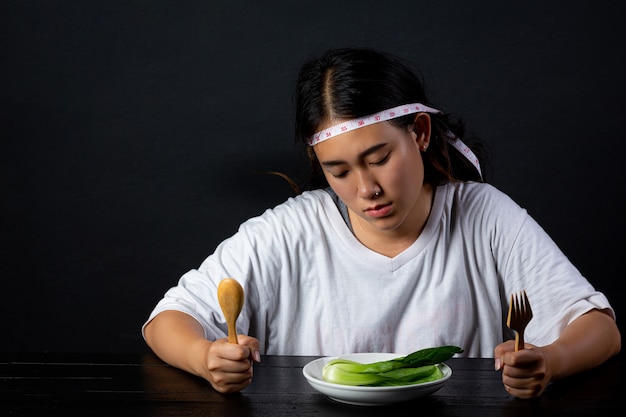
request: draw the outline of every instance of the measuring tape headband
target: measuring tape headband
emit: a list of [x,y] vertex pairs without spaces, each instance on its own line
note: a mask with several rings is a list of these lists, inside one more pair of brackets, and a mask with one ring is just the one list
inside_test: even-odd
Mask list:
[[424,105],[420,103],[416,103],[399,106],[360,118],[352,119],[335,125],[316,133],[308,139],[308,144],[312,146],[341,134],[376,123],[419,112],[437,113],[441,113],[441,111]]
[[[439,110],[419,103],[410,104],[399,106],[370,115],[360,118],[352,119],[335,125],[318,132],[309,138],[307,142],[309,146],[313,146],[319,143],[344,133],[373,124],[385,121],[403,116],[420,112],[433,113],[443,113]],[[445,134],[449,143],[454,147],[471,163],[472,163],[482,177],[482,173],[478,159],[468,146],[465,144],[448,129]]]

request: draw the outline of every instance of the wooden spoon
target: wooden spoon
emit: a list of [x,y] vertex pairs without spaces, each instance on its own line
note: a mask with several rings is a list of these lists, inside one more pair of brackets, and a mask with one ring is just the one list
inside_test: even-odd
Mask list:
[[239,283],[233,278],[225,278],[218,284],[218,300],[228,325],[228,339],[230,343],[238,344],[236,325],[236,321],[242,309],[244,301],[244,294],[243,289]]

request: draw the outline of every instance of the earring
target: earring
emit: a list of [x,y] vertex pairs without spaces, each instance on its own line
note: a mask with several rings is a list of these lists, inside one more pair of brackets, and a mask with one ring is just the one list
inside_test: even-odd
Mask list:
[[426,151],[427,147],[424,143],[422,146],[421,144],[421,151],[424,152]]

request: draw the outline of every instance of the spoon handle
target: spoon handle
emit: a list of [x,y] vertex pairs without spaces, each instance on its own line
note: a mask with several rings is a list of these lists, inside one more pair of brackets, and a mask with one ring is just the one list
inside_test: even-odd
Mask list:
[[230,322],[232,323],[228,323],[228,341],[231,343],[238,344],[238,340],[236,326],[234,322]]

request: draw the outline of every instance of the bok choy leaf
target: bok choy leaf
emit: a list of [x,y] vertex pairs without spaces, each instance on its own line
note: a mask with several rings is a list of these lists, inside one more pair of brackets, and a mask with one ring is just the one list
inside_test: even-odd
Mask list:
[[413,384],[436,380],[443,377],[443,373],[437,365],[451,358],[454,354],[464,352],[460,347],[452,346],[437,347],[422,349],[405,356],[389,360],[366,364],[339,358],[331,360],[323,367],[322,376],[325,381],[337,384],[359,386],[388,386]]

